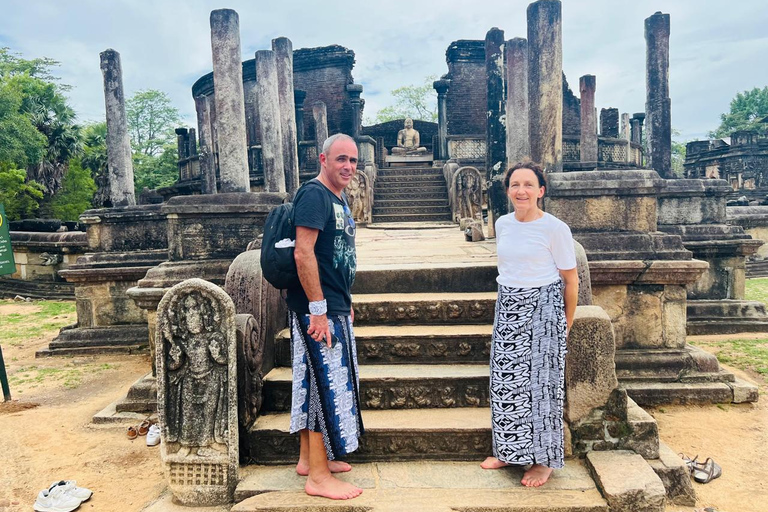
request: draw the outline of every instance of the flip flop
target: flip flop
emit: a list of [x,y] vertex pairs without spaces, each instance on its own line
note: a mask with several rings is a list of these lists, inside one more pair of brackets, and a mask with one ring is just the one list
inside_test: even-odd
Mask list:
[[129,426],[127,430],[127,435],[128,439],[133,440],[137,438],[138,434],[137,428],[133,426]]
[[152,423],[149,419],[145,419],[138,427],[138,435],[139,435],[143,436],[147,434]]
[[692,472],[694,480],[700,483],[706,484],[722,475],[722,469],[713,459],[707,458],[704,463],[696,463],[693,468]]

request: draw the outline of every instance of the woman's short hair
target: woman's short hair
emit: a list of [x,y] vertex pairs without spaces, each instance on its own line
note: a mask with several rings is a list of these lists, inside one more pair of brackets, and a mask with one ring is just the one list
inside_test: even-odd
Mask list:
[[523,162],[519,162],[508,169],[505,174],[504,179],[504,184],[505,190],[509,188],[510,180],[511,176],[515,170],[522,169],[529,169],[533,171],[536,176],[538,183],[540,187],[547,187],[546,178],[544,169],[538,164],[531,161],[527,161]]

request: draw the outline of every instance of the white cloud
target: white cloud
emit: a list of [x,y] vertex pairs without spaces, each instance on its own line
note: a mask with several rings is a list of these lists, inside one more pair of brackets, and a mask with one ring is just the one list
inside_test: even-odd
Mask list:
[[[597,105],[635,113],[645,109],[645,64],[644,19],[658,9],[671,15],[671,92],[673,111],[673,127],[681,131],[681,139],[701,137],[719,124],[719,117],[737,91],[768,85],[768,70],[763,57],[768,54],[768,39],[763,28],[768,25],[768,13],[760,0],[729,2],[682,0],[647,2],[628,0],[563,1],[563,43],[564,69],[573,88],[582,74],[597,75]],[[141,89],[154,88],[166,91],[192,125],[195,118],[190,85],[211,69],[209,11],[223,6],[204,0],[104,1],[5,0],[0,21],[0,45],[7,46],[29,58],[47,56],[62,62],[58,74],[73,87],[69,94],[74,107],[84,121],[103,118],[103,96],[98,53],[111,46],[121,53],[127,95]],[[396,0],[391,2],[288,2],[236,1],[227,4],[239,12],[243,58],[251,58],[256,49],[269,48],[272,37],[289,36],[295,48],[340,44],[356,51],[355,80],[365,85],[366,115],[371,117],[390,102],[389,91],[402,85],[422,83],[424,76],[445,74],[445,48],[456,39],[482,39],[493,25],[505,30],[506,38],[525,37],[526,1],[493,0],[471,3],[461,0],[444,0],[440,3]]]

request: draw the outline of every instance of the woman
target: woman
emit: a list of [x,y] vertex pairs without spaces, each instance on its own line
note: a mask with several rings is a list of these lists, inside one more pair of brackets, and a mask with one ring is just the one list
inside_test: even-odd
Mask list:
[[531,465],[520,482],[525,486],[536,487],[545,484],[553,471],[564,466],[563,430],[564,372],[567,333],[572,324],[578,297],[578,278],[573,240],[568,225],[540,209],[538,202],[544,196],[546,183],[543,171],[536,163],[518,163],[507,171],[503,182],[514,208],[514,213],[502,216],[496,222],[499,288],[492,340],[490,390],[492,417],[492,442],[493,454],[480,465],[486,469],[496,469],[510,464]]

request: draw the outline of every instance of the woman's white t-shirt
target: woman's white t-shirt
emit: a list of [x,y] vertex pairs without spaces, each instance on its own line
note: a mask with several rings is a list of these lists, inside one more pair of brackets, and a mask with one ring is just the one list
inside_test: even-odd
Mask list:
[[570,228],[562,221],[545,212],[541,218],[528,222],[519,222],[513,213],[501,216],[495,223],[499,275],[496,280],[501,285],[518,288],[531,288],[544,286],[554,282],[560,277],[559,270],[569,270],[576,267],[575,249]]

